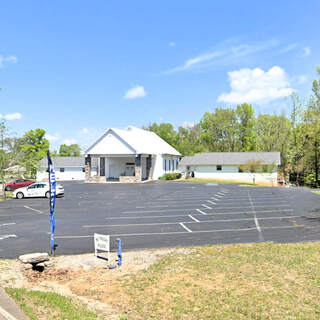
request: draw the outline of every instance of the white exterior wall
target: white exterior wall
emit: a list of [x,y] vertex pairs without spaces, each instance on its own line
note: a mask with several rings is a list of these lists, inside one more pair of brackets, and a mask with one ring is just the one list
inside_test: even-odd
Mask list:
[[111,132],[110,132],[98,143],[91,148],[89,154],[108,154],[112,155],[131,154],[135,154],[135,152],[129,145],[122,141]]
[[106,158],[106,163],[105,161],[106,169],[106,176],[109,178],[119,178],[119,176],[121,176],[125,175],[126,163],[135,163],[135,157],[108,157],[110,158]]
[[[152,158],[152,166],[153,170],[152,177],[153,180],[158,180],[163,174],[167,173],[178,172],[178,167],[177,169],[176,161],[179,161],[179,157],[175,156],[171,156],[158,154]],[[171,161],[170,170],[169,169],[168,160],[169,162],[169,160],[174,162],[174,167],[172,167],[172,163]],[[167,161],[167,164],[166,169],[168,170],[165,170],[165,161]]]
[[[60,172],[60,167],[55,167],[55,172],[56,180],[59,181],[83,180],[85,180],[85,172],[82,171],[82,167],[64,167],[64,172]],[[44,169],[37,171],[37,181],[48,181],[48,172]],[[91,176],[97,175],[97,171],[96,168],[92,168],[91,172]]]
[[153,171],[152,176],[152,180],[157,180],[162,176],[164,172],[163,167],[163,157],[161,154],[157,154],[156,156],[152,158],[152,165]]
[[[277,172],[267,173],[259,173],[239,172],[238,166],[230,166],[232,165],[226,166],[222,165],[222,170],[220,171],[216,170],[216,164],[211,166],[190,166],[190,172],[194,171],[194,177],[199,178],[219,180],[227,180],[236,182],[251,183],[257,183],[277,185]],[[179,172],[186,172],[186,166],[179,166]]]

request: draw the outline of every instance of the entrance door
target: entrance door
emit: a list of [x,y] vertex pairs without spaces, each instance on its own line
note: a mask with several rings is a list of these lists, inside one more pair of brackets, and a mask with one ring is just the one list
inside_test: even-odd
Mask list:
[[105,159],[106,158],[102,157],[100,159],[100,176],[105,176]]
[[135,164],[133,163],[126,163],[125,172],[125,176],[134,176],[135,172]]

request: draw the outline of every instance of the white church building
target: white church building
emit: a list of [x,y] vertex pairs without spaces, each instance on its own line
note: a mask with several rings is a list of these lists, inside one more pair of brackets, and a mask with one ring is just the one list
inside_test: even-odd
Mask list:
[[[132,182],[140,182],[144,180],[158,180],[164,173],[177,172],[179,161],[181,154],[156,134],[153,132],[130,126],[123,130],[120,129],[110,128],[89,147],[85,150],[86,178],[86,182],[105,182],[109,181]],[[97,161],[97,172],[92,172],[94,162]]]

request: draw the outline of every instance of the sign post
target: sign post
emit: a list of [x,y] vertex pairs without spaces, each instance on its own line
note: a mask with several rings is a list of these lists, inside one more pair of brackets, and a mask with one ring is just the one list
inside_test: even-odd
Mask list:
[[49,200],[50,210],[50,230],[51,234],[50,238],[51,250],[51,255],[53,254],[54,256],[55,246],[55,241],[54,237],[55,227],[55,217],[54,215],[55,211],[56,191],[56,184],[55,173],[52,161],[50,155],[49,150],[47,154],[48,162],[48,166],[49,182],[50,202]]
[[110,235],[104,235],[95,233],[94,236],[95,255],[97,258],[98,256],[98,250],[107,252],[108,254],[108,261],[110,261]]

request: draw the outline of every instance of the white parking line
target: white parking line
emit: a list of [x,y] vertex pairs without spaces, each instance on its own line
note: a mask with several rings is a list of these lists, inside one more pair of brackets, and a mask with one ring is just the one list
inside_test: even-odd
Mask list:
[[225,196],[224,193],[220,192],[216,193],[220,195],[222,196]]
[[194,217],[190,214],[188,216],[193,220],[196,222],[201,222],[199,220]]
[[212,201],[208,200],[206,201],[210,203],[210,204],[214,204],[215,206],[216,203]]
[[197,211],[203,215],[207,215],[208,214],[204,212],[199,209],[196,209],[196,211]]
[[0,308],[0,314],[7,320],[16,320],[18,319],[13,316],[11,314],[1,307]]
[[201,204],[202,206],[208,209],[213,209],[205,204]]
[[216,201],[221,201],[221,200],[214,197],[212,197],[210,198]]
[[219,198],[222,198],[222,196],[218,194],[214,195]]
[[9,234],[11,235],[0,235],[0,240],[8,239],[9,238],[17,238],[17,235],[13,234]]
[[252,211],[256,227],[259,233],[259,239],[260,241],[264,241],[264,239],[261,228],[259,224],[259,221],[258,221],[254,206],[252,200],[249,190],[248,189],[248,194],[249,200],[251,204],[252,207]]
[[41,214],[44,213],[42,211],[32,208],[28,206],[24,205],[24,208],[34,211]]
[[[149,213],[166,212],[185,211],[190,211],[190,207],[188,208],[180,208],[174,209],[168,208],[168,210],[153,210],[135,211],[123,211],[120,213]],[[229,206],[223,206],[213,208],[216,210],[220,209],[236,209],[247,208],[251,208],[251,205],[247,205],[245,206],[235,206],[237,207]],[[286,204],[280,205],[282,204],[278,204],[270,205],[270,204],[266,206],[264,205],[255,206],[255,208],[269,208],[274,206],[279,207],[287,207],[291,206]],[[208,209],[213,209],[209,207]],[[204,206],[206,205],[201,204]]]
[[[155,216],[151,215],[145,216],[134,216],[114,217],[109,217],[103,219],[107,220],[116,220],[127,219],[131,219],[158,218],[179,217],[184,217],[187,215],[183,214],[180,214],[176,215],[160,215]],[[253,212],[251,211],[233,212],[229,212],[208,214],[204,212],[199,209],[195,209],[199,214],[196,213],[192,215],[207,215],[211,216],[222,215],[228,215],[245,214],[249,214]],[[294,210],[292,209],[285,209],[283,210],[265,210],[257,211],[257,213],[263,213],[278,212],[276,213],[283,212],[290,212]],[[289,216],[287,217],[291,217],[293,216]]]
[[[98,228],[115,227],[146,226],[150,226],[171,225],[175,225],[183,223],[184,224],[214,224],[224,222],[230,222],[237,221],[235,222],[248,221],[252,221],[252,218],[229,219],[214,220],[200,221],[192,216],[193,215],[187,215],[194,221],[174,222],[169,222],[147,223],[143,223],[121,224],[111,224],[101,225],[103,224],[95,225],[83,225],[82,228]],[[300,218],[301,216],[284,216],[280,217],[268,217],[260,218],[260,220],[279,220],[293,218]]]
[[192,233],[192,230],[191,230],[182,223],[179,224],[186,230],[191,233]]
[[8,226],[17,224],[15,223],[2,223],[4,224],[0,224],[0,228],[2,226]]
[[[133,236],[164,235],[183,234],[187,234],[190,232],[178,231],[176,232],[166,232],[148,233],[144,233],[122,234],[112,234],[110,235],[114,237],[127,236]],[[246,231],[244,232],[253,231],[257,231],[256,227],[252,228],[248,228],[232,229],[210,230],[208,230],[192,231],[193,234],[204,233],[211,233],[232,232],[237,232]],[[295,226],[289,226],[267,227],[262,227],[262,230],[283,229],[305,228],[309,229],[318,228],[318,226],[310,227],[308,227],[304,225],[297,225]],[[58,239],[67,239],[88,238],[93,238],[93,235],[56,235],[55,238]]]

